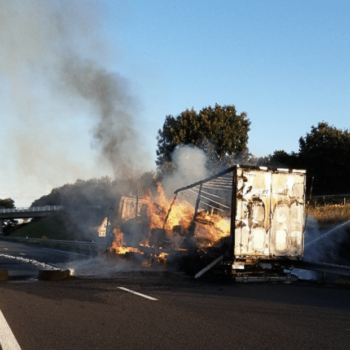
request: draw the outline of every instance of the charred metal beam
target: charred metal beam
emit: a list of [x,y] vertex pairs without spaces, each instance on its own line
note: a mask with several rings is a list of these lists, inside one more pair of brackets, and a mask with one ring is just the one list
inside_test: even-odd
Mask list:
[[195,217],[196,219],[198,209],[201,196],[202,183],[199,188],[198,195],[195,208],[194,216],[193,220],[195,220]]
[[208,271],[223,260],[224,259],[224,255],[221,255],[211,263],[204,268],[195,275],[195,278],[197,278],[201,277],[204,273]]
[[191,199],[195,201],[196,199],[196,197],[190,195],[185,192],[182,192],[177,194],[182,195]]
[[212,202],[228,209],[230,209],[230,207],[221,203],[215,201],[207,197],[202,194],[201,193],[201,197]]
[[112,246],[113,238],[113,228],[112,221],[113,207],[110,207],[107,216],[106,235],[106,250],[107,250]]
[[214,206],[207,203],[199,203],[205,205],[211,208],[215,209],[224,213],[226,213],[225,210],[222,209]]
[[164,229],[169,216],[171,210],[174,203],[175,203],[177,196],[177,195],[176,193],[173,199],[172,203],[171,203],[168,211],[164,222],[163,229]]
[[196,202],[195,207],[194,214],[191,226],[190,227],[190,236],[192,236],[193,237],[195,233],[195,222],[197,214],[200,201],[201,193],[202,184],[200,184],[200,185]]
[[192,188],[185,191],[188,191],[196,195],[197,196],[198,196],[199,188],[197,192],[196,191],[195,192],[196,188]]
[[216,179],[209,181],[216,184],[220,184],[229,185],[231,184],[232,180],[228,178],[227,180]]
[[215,189],[216,188],[226,188],[230,189],[231,188],[231,184],[221,184],[212,182],[208,182],[208,183],[202,185],[205,186],[211,186]]
[[183,191],[205,183],[211,181],[209,180],[215,179],[219,177],[229,173],[233,171],[236,167],[236,166],[229,168],[222,172],[218,174],[212,176],[208,178],[194,183],[185,187],[178,189],[174,192],[175,194],[181,191]]
[[218,191],[226,191],[226,192],[231,190],[233,188],[231,187],[216,186],[208,185],[203,184],[203,188],[210,189]]
[[207,192],[202,189],[202,193],[204,193],[213,197],[221,199],[223,198],[220,196],[218,196],[209,192]]
[[139,190],[137,190],[136,204],[135,209],[135,218],[139,217],[138,216],[138,212],[139,200]]
[[[207,203],[200,203],[198,204],[202,204],[210,207],[216,209],[225,213],[225,211],[220,208],[214,206]],[[189,198],[193,200],[196,200],[196,198],[187,194],[186,192],[182,192],[178,194],[181,195],[182,195]]]

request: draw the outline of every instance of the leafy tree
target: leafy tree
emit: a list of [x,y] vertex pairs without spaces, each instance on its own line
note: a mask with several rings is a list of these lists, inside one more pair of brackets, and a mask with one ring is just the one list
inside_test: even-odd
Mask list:
[[314,178],[313,187],[313,193],[318,195],[335,194],[343,194],[350,193],[350,134],[348,130],[342,130],[330,125],[325,122],[321,122],[316,126],[312,126],[311,131],[299,139],[299,153],[293,152],[289,154],[282,150],[275,151],[270,157],[269,164],[273,166],[285,166],[291,168],[307,169],[307,185],[309,189],[313,178]]
[[341,194],[350,192],[350,132],[347,130],[342,130],[330,125],[325,122],[320,122],[316,127],[312,125],[311,131],[299,139],[299,163],[306,168],[310,179],[314,176],[314,194]]
[[259,157],[255,156],[249,152],[248,151],[246,152],[241,153],[238,155],[227,155],[222,162],[221,170],[231,167],[235,165],[240,164],[258,166],[266,166],[270,165],[270,158],[269,156]]
[[278,150],[273,153],[273,154],[269,156],[268,165],[273,166],[282,167],[293,168],[295,168],[293,169],[300,168],[299,154],[293,152],[289,154],[283,150]]
[[[3,228],[4,235],[8,235],[13,229],[17,223],[17,220],[11,219],[7,220],[3,220],[2,225],[3,223]],[[10,198],[5,198],[7,199],[0,199],[0,209],[8,209],[15,208],[15,204],[14,200]]]
[[0,199],[0,210],[1,208],[4,209],[15,208],[15,204],[14,200],[10,198],[5,198],[7,199]]
[[185,111],[175,117],[171,115],[166,116],[163,128],[158,131],[157,158],[156,163],[158,167],[162,167],[171,161],[171,154],[177,146],[182,144],[186,145],[191,144],[201,148],[215,161],[222,161],[227,157],[233,154],[238,154],[247,152],[248,133],[250,129],[250,123],[246,113],[237,114],[234,104],[220,107],[217,103],[214,108],[210,107],[205,107],[198,113],[193,109]]

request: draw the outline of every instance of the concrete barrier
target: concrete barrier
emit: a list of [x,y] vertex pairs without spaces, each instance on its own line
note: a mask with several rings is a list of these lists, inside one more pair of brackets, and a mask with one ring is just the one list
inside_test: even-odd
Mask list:
[[66,279],[70,276],[70,270],[39,270],[38,273],[38,280],[56,281],[60,281]]
[[8,271],[6,270],[0,270],[0,281],[7,281],[9,276],[8,273]]

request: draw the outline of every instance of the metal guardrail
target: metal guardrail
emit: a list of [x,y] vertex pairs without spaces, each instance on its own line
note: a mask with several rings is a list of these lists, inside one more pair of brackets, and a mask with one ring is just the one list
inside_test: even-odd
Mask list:
[[22,242],[37,243],[48,243],[65,245],[86,246],[97,247],[101,246],[102,247],[106,247],[106,243],[91,242],[83,241],[70,241],[64,240],[44,239],[34,238],[16,237],[12,237],[0,236],[0,240],[18,241]]
[[52,206],[47,206],[20,208],[1,209],[0,208],[0,213],[12,213],[27,212],[31,212],[50,211],[59,211],[64,209],[65,208],[61,205],[56,205]]
[[338,194],[336,195],[317,195],[311,197],[313,198],[337,198],[350,197],[350,194]]
[[350,276],[350,266],[339,265],[326,263],[321,263],[303,260],[304,261],[297,261],[293,262],[293,265],[298,268],[306,270],[310,270],[340,275],[346,276]]

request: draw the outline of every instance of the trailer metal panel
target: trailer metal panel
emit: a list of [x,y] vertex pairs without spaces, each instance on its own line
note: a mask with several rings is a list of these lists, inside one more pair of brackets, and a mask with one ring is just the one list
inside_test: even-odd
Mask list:
[[236,167],[237,185],[235,193],[237,210],[236,215],[234,235],[234,255],[237,259],[250,257],[254,258],[273,259],[290,258],[299,259],[303,258],[304,226],[305,186],[306,182],[305,172],[296,170],[249,167]]

